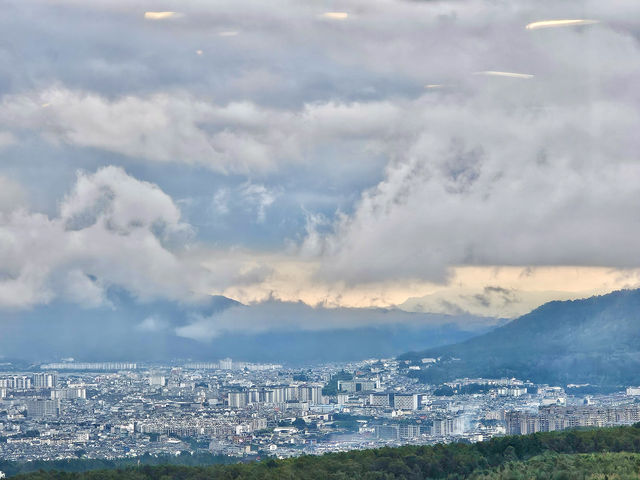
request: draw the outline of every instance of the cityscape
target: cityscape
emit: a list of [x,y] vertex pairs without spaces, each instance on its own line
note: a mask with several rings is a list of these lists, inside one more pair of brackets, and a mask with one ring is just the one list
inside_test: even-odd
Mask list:
[[440,385],[421,384],[409,375],[416,370],[430,368],[439,359],[423,358],[420,363],[390,359],[373,359],[361,362],[289,368],[274,364],[244,363],[227,358],[220,361],[164,365],[117,362],[84,363],[69,361],[39,365],[33,372],[7,372],[0,374],[0,459],[18,461],[156,456],[203,453],[250,459],[275,458],[401,445],[483,441],[498,436],[587,427],[606,427],[640,422],[640,387],[632,387],[604,394],[589,393],[588,385],[549,386],[516,379],[465,378]]
[[0,480],[639,480],[640,466],[640,1],[636,0],[166,0],[2,0],[0,24]]

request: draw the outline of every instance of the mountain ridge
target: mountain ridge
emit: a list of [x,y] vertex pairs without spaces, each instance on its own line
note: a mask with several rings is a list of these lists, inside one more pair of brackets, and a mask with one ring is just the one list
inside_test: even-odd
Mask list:
[[430,382],[445,381],[467,376],[511,376],[546,383],[593,383],[607,385],[640,383],[640,289],[617,291],[584,299],[549,302],[510,322],[486,333],[456,344],[403,354],[397,358],[414,362],[423,357],[442,357],[443,361],[430,368],[413,374],[423,381]]
[[[390,358],[410,348],[443,345],[463,340],[489,329],[489,320],[471,316],[451,316],[376,309],[331,309],[315,308],[296,303],[272,302],[269,309],[266,304],[245,305],[223,296],[213,296],[195,304],[158,300],[143,302],[122,290],[111,289],[105,306],[91,308],[56,302],[26,311],[0,312],[0,362],[7,362],[1,358],[37,362],[58,361],[62,358],[72,357],[79,361],[139,361],[163,362],[176,360],[213,361],[227,356],[241,361],[293,364],[359,360],[380,356]],[[201,323],[200,330],[183,333],[186,327]],[[272,322],[290,319],[271,328]]]

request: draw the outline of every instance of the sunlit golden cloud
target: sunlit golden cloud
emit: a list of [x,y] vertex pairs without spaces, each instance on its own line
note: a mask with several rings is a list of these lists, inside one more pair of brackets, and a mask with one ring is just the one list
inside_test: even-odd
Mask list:
[[524,79],[529,79],[534,77],[534,75],[530,74],[512,72],[494,71],[480,71],[473,74],[478,75],[495,76],[515,78]]
[[326,12],[321,15],[321,17],[329,19],[338,20],[344,20],[348,18],[348,13],[346,12]]
[[400,307],[405,310],[441,313],[455,313],[456,310],[465,311],[476,315],[509,318],[513,318],[526,313],[548,301],[584,298],[594,295],[602,295],[612,291],[640,286],[640,269],[618,269],[602,267],[544,266],[537,267],[494,266],[460,266],[452,269],[449,281],[444,285],[431,285],[429,293],[407,299]]
[[273,299],[291,302],[301,301],[312,306],[365,308],[370,307],[388,308],[396,306],[404,310],[451,314],[457,311],[464,311],[477,315],[490,317],[513,318],[528,312],[542,304],[552,300],[568,300],[608,293],[615,290],[640,287],[640,269],[621,269],[600,267],[548,266],[458,266],[450,268],[450,275],[445,283],[437,283],[416,279],[402,279],[356,284],[319,279],[316,274],[321,265],[319,260],[297,258],[279,254],[257,254],[249,252],[201,252],[194,252],[204,267],[239,273],[241,278],[250,278],[252,272],[269,272],[263,277],[251,282],[245,281],[206,293],[224,295],[247,304]]
[[144,13],[144,18],[150,20],[161,20],[166,19],[177,16],[177,12],[169,11],[148,11]]
[[585,19],[566,19],[562,20],[549,20],[533,22],[528,24],[525,28],[529,30],[541,29],[546,28],[551,28],[572,26],[589,25],[599,23],[597,20]]

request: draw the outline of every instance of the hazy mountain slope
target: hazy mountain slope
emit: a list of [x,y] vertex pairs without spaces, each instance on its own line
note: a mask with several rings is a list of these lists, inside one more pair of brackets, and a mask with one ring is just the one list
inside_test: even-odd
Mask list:
[[443,357],[450,358],[418,374],[423,381],[439,381],[464,376],[511,376],[545,382],[614,384],[625,383],[640,383],[640,290],[626,290],[580,300],[548,303],[506,325],[461,343],[405,354],[399,358],[415,360],[424,357]]
[[[54,303],[27,311],[3,312],[0,316],[0,363],[9,359],[23,359],[29,361],[52,361],[67,357],[88,361],[110,360],[161,361],[180,359],[213,360],[229,356],[238,360],[298,363],[357,360],[374,357],[392,357],[409,349],[441,345],[462,341],[488,330],[487,319],[410,313],[397,310],[364,309],[339,309],[333,310],[294,308],[287,314],[296,320],[290,326],[271,329],[255,329],[242,325],[231,331],[221,329],[213,338],[186,338],[177,334],[179,328],[205,317],[214,331],[223,312],[227,322],[248,310],[255,311],[256,321],[262,321],[261,305],[244,306],[226,297],[215,296],[200,305],[189,305],[165,301],[141,303],[122,292],[114,291],[109,294],[110,305],[94,308],[82,308],[72,304]],[[319,324],[329,317],[338,316],[345,324],[332,327]],[[304,322],[316,322],[313,330],[305,329]]]

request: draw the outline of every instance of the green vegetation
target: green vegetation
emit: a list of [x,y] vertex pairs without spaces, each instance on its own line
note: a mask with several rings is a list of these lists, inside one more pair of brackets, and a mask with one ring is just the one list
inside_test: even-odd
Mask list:
[[331,376],[330,380],[327,384],[322,390],[322,394],[326,396],[332,395],[336,395],[338,392],[338,381],[341,380],[345,381],[353,379],[353,375],[343,370]]
[[358,431],[359,427],[358,419],[365,419],[366,417],[355,416],[348,414],[338,413],[333,415],[333,428],[356,432]]
[[184,452],[177,456],[167,455],[160,455],[156,456],[147,454],[139,457],[111,459],[76,459],[44,461],[17,462],[0,460],[0,470],[9,476],[39,471],[83,472],[94,470],[107,470],[121,469],[141,465],[174,465],[197,466],[236,463],[233,458],[222,455],[215,455],[208,453],[194,453]]
[[225,480],[345,480],[446,479],[450,480],[529,479],[618,479],[637,478],[640,471],[640,423],[633,427],[628,427],[543,433],[526,436],[509,436],[475,444],[459,443],[430,446],[408,446],[330,454],[322,456],[305,456],[282,460],[271,459],[245,464],[188,467],[171,465],[134,467],[76,473],[63,473],[43,470],[13,477],[17,480],[108,480],[113,479],[138,480],[198,480],[202,479]]
[[428,384],[440,384],[462,377],[511,377],[556,385],[577,384],[590,384],[576,391],[585,393],[617,390],[622,385],[640,385],[640,290],[627,290],[581,300],[548,303],[501,327],[462,343],[404,354],[397,358],[419,365],[424,357],[441,358],[437,363],[425,369],[409,371],[410,375]]
[[640,454],[634,453],[598,453],[596,454],[581,454],[569,455],[547,454],[535,457],[525,462],[509,462],[487,473],[473,474],[469,480],[606,480],[638,480],[640,470]]

